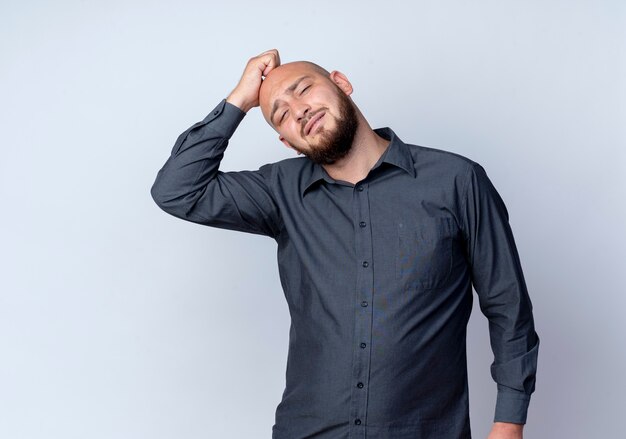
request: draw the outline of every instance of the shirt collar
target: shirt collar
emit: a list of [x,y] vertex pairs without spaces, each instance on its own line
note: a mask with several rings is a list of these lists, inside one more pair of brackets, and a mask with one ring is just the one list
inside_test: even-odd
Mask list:
[[[404,170],[415,178],[416,172],[412,155],[408,147],[395,133],[391,128],[387,127],[374,129],[374,132],[385,139],[390,141],[389,145],[376,163],[370,171],[378,167],[384,162],[398,167]],[[322,179],[330,183],[334,183],[337,181],[329,176],[323,166],[305,158],[309,163],[310,173],[301,190],[301,197],[313,184]]]

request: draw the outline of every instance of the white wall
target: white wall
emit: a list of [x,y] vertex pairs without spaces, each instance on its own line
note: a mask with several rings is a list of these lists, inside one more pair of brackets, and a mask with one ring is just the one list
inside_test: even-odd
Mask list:
[[[541,344],[538,376],[525,431],[525,438],[618,438],[623,432],[625,374],[626,164],[626,11],[621,1],[551,1],[219,2],[180,0],[176,2],[118,1],[3,2],[0,8],[0,128],[2,135],[0,166],[0,438],[236,438],[269,437],[284,383],[289,317],[276,266],[275,243],[269,238],[200,226],[175,219],[157,208],[148,191],[178,135],[205,115],[235,87],[248,58],[270,48],[278,48],[283,62],[306,59],[345,73],[355,86],[354,100],[374,127],[391,126],[405,142],[452,150],[483,164],[507,204],[534,309]],[[486,437],[493,415],[495,388],[488,371],[491,360],[486,320],[475,307],[468,341],[473,437]],[[247,115],[232,139],[221,169],[249,169],[296,154],[279,142],[256,108]]]

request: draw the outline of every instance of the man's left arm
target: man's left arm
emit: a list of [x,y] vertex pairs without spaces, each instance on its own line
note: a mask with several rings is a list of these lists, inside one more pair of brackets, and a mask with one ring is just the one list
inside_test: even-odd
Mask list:
[[528,406],[535,386],[539,339],[535,330],[531,304],[505,204],[481,165],[473,161],[468,170],[461,205],[461,215],[466,243],[466,249],[471,271],[473,286],[477,293],[481,310],[488,320],[491,347],[494,355],[494,360],[491,366],[491,374],[498,387],[493,429],[488,439],[521,438],[523,426],[526,422]]

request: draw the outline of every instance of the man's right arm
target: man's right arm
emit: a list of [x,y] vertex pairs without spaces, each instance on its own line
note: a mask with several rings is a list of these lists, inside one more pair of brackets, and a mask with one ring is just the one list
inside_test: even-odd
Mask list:
[[253,171],[220,171],[219,166],[230,138],[251,107],[258,106],[258,95],[263,76],[267,74],[281,62],[275,48],[250,59],[236,88],[224,99],[201,121],[196,123],[179,135],[168,159],[159,171],[151,189],[151,196],[161,209],[179,218],[204,225],[276,237],[282,228],[278,207],[270,189],[273,165],[268,163]]

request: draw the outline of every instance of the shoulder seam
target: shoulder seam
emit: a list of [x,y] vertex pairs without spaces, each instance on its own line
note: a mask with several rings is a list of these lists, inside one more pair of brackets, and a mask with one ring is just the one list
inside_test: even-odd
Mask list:
[[451,155],[461,159],[466,162],[470,164],[476,163],[475,161],[468,157],[456,152],[444,149],[426,146],[415,144],[406,144],[409,146],[416,147],[420,149],[431,151],[439,153]]
[[463,225],[467,232],[468,238],[470,232],[468,229],[468,225],[465,220],[463,213],[465,211],[467,204],[467,198],[469,183],[471,178],[471,174],[474,168],[474,162],[468,159],[469,161],[467,169],[465,183],[462,191],[461,208],[459,215],[463,223]]
[[274,191],[275,185],[275,181],[278,177],[278,168],[277,164],[281,162],[277,162],[265,163],[262,167],[270,167],[270,179],[268,187],[273,198],[277,209],[277,214],[279,222],[277,232],[274,237],[275,240],[278,240],[283,231],[285,226],[283,217],[281,213],[280,207],[277,201],[278,199]]

